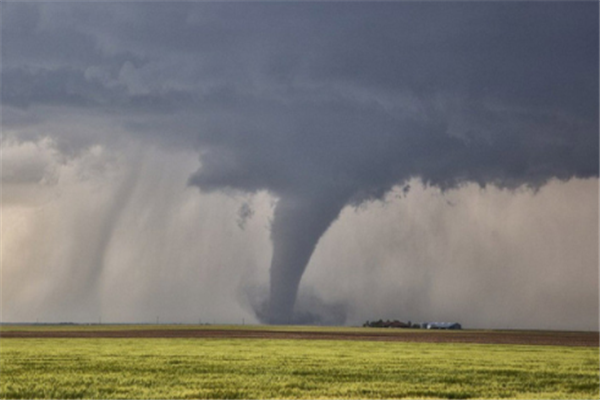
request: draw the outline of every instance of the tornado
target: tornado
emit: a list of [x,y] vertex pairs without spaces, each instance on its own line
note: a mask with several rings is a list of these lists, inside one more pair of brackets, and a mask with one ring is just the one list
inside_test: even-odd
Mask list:
[[270,270],[270,296],[268,302],[266,322],[272,324],[289,324],[294,322],[294,307],[301,278],[320,239],[329,227],[337,218],[344,205],[344,201],[340,199],[333,199],[322,196],[288,196],[280,198],[275,208],[271,230],[271,238],[273,246],[273,253]]

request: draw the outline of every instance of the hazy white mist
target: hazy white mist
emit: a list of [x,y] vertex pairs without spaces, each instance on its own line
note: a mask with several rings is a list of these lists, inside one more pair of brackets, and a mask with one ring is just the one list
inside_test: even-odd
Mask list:
[[[6,139],[2,144],[4,182],[2,189],[2,321],[18,321],[141,322],[184,322],[256,323],[248,297],[267,295],[271,252],[269,230],[275,199],[263,192],[251,196],[238,193],[203,194],[187,184],[189,173],[199,166],[194,152],[168,151],[123,140],[118,151],[95,145],[72,159],[61,159],[50,138],[22,143]],[[536,192],[524,188],[513,191],[469,185],[445,192],[413,182],[407,195],[397,188],[382,201],[374,201],[356,208],[347,206],[317,246],[300,287],[300,307],[327,306],[345,314],[347,324],[359,324],[368,319],[393,318],[416,321],[457,320],[467,327],[501,328],[598,329],[598,180],[553,181]],[[32,178],[18,183],[9,180],[12,172]],[[240,208],[254,210],[240,225]]]

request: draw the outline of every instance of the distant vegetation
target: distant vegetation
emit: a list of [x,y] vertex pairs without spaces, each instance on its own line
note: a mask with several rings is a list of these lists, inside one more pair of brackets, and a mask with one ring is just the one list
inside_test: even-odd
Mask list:
[[600,381],[598,347],[491,345],[359,341],[230,339],[1,339],[0,354],[0,398],[228,398],[493,398],[598,398]]
[[411,321],[405,322],[394,320],[393,321],[389,320],[384,321],[381,319],[377,321],[366,321],[363,325],[363,327],[384,328],[392,328],[431,329],[452,329],[450,330],[462,329],[461,323],[453,322],[424,322],[421,324],[415,323],[411,323]]
[[391,321],[389,320],[384,321],[381,319],[377,321],[366,321],[363,325],[363,327],[372,327],[395,328],[411,328],[416,329],[421,328],[421,325],[417,323],[411,323],[411,321],[405,322],[400,321],[396,320]]

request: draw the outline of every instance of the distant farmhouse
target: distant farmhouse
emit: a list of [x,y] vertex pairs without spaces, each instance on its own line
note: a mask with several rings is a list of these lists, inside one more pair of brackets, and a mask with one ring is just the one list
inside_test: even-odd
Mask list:
[[456,322],[426,322],[422,324],[422,328],[427,329],[462,329],[462,325]]

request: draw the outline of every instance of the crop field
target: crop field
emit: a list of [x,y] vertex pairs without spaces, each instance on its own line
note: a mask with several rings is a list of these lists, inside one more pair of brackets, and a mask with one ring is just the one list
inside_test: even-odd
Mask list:
[[[566,333],[574,345],[504,344],[458,343],[451,340],[469,332],[427,332],[430,340],[369,340],[370,336],[358,338],[351,336],[364,331],[359,328],[337,329],[307,328],[303,330],[268,328],[203,328],[121,327],[112,330],[108,327],[70,327],[66,330],[13,327],[2,327],[0,343],[0,398],[336,398],[599,398],[600,379],[597,333],[586,334]],[[270,337],[267,332],[346,333],[339,340],[302,338]],[[142,334],[160,331],[215,332],[212,336],[177,337]],[[130,332],[128,337],[67,336],[76,332]],[[265,337],[219,337],[226,331],[264,332]],[[390,333],[376,328],[371,335],[402,337],[412,332]],[[43,336],[48,332],[64,332],[66,336]],[[38,332],[37,336],[20,336],[19,332]],[[538,332],[533,338],[556,335]],[[527,337],[527,332],[515,332],[514,336]],[[581,337],[596,338],[586,344]],[[486,336],[484,332],[473,337]]]

